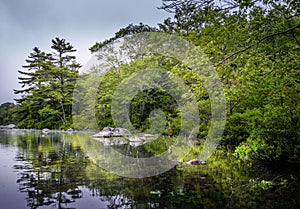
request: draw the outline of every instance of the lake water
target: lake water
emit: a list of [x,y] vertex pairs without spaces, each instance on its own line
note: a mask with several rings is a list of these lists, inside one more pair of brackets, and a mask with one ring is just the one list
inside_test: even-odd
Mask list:
[[[217,150],[205,165],[196,166],[188,165],[184,163],[162,174],[146,178],[125,178],[106,171],[98,165],[100,157],[96,156],[99,149],[106,149],[102,142],[93,140],[89,134],[50,133],[45,136],[39,131],[0,130],[0,208],[6,209],[45,208],[66,208],[89,209],[116,208],[177,208],[181,209],[196,208],[269,208],[300,208],[300,169],[298,165],[279,166],[261,165],[248,162],[239,162],[231,156],[229,152]],[[139,152],[143,156],[153,155],[156,150],[164,149],[163,145],[149,146],[145,145],[136,147],[124,144],[113,147],[123,153],[137,157]],[[118,161],[114,163],[116,167],[121,166]]]

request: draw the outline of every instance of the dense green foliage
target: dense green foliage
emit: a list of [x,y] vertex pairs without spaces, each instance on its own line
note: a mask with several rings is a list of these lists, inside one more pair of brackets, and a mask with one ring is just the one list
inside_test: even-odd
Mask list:
[[[222,140],[222,145],[231,145],[235,151],[235,155],[243,158],[275,161],[280,160],[297,160],[300,156],[300,84],[299,77],[300,40],[299,31],[300,27],[299,12],[299,4],[295,1],[288,0],[284,1],[213,1],[191,0],[187,1],[171,0],[164,0],[161,8],[174,14],[173,18],[166,19],[156,30],[179,35],[185,38],[202,49],[216,68],[224,86],[228,105],[226,128]],[[154,55],[153,60],[157,59],[156,66],[161,67],[181,77],[193,92],[197,99],[202,120],[207,122],[201,123],[199,139],[206,138],[210,114],[208,96],[200,81],[183,66],[176,63],[162,65],[158,55]],[[106,121],[100,116],[110,112],[109,98],[113,96],[113,91],[124,77],[123,72],[129,73],[139,65],[144,68],[150,61],[137,56],[132,63],[123,65],[114,65],[104,77],[103,84],[98,95],[98,103],[96,107],[99,111],[100,122]],[[135,105],[136,109],[132,117],[133,121],[140,117],[146,122],[149,115],[148,109],[143,111]],[[94,53],[107,43],[118,38],[118,32],[115,37],[101,43],[96,44],[91,48]],[[140,106],[146,102],[151,103],[152,98],[145,97],[140,95],[135,98],[134,103],[138,100]],[[123,34],[133,34],[131,26],[121,30]],[[98,124],[102,127],[112,123],[109,113],[106,117],[107,123]],[[148,26],[141,30],[141,24],[138,31],[148,31]],[[104,99],[107,111],[102,112]],[[141,128],[139,122],[136,127]],[[179,125],[173,122],[173,126]]]
[[[144,131],[150,128],[149,116],[151,112],[160,109],[164,111],[166,115],[166,120],[169,121],[169,128],[165,130],[165,134],[178,134],[178,124],[174,121],[181,121],[176,102],[168,93],[162,90],[166,83],[162,82],[155,87],[157,88],[148,89],[146,88],[133,97],[128,108],[131,122],[135,128]],[[107,126],[114,126],[111,116],[111,100],[116,89],[120,85],[121,81],[127,78],[134,73],[147,68],[150,70],[152,66],[157,66],[158,61],[159,62],[163,63],[158,66],[162,69],[168,69],[171,65],[172,61],[162,57],[159,56],[141,60],[136,60],[128,64],[124,64],[118,69],[112,69],[103,76],[99,89],[96,106],[98,123],[100,129],[101,129]],[[121,106],[125,95],[117,101]],[[164,127],[168,124],[162,124],[158,127]],[[145,87],[148,84],[144,83]]]
[[0,125],[4,125],[15,124],[17,119],[15,116],[14,111],[14,110],[16,107],[14,103],[7,102],[0,105]]
[[55,51],[52,53],[46,53],[35,47],[26,60],[27,65],[22,67],[26,70],[18,72],[25,77],[19,77],[19,82],[22,86],[22,90],[15,90],[15,94],[20,94],[21,98],[16,99],[17,103],[16,113],[18,120],[17,126],[23,128],[67,128],[71,126],[72,122],[71,114],[72,100],[72,94],[76,79],[78,75],[78,69],[80,65],[76,63],[75,56],[71,55],[71,53],[76,51],[71,44],[62,39],[56,38],[52,40],[52,44],[51,48]]

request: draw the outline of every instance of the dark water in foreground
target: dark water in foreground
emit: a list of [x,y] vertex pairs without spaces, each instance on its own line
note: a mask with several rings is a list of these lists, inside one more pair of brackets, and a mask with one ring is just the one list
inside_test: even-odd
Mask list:
[[[142,179],[124,178],[109,173],[97,166],[90,155],[93,143],[97,143],[98,148],[102,146],[100,142],[92,142],[88,134],[49,133],[46,137],[39,132],[16,131],[0,131],[0,208],[6,209],[39,208],[75,208],[82,209],[123,208],[208,208],[295,208],[300,208],[300,170],[298,166],[293,165],[278,167],[264,165],[264,166],[235,161],[228,153],[217,151],[210,159],[206,165],[194,166],[183,164],[161,175]],[[117,148],[132,154],[137,153],[151,153],[151,147],[131,147],[127,145],[123,145]],[[115,166],[119,166],[117,161]]]

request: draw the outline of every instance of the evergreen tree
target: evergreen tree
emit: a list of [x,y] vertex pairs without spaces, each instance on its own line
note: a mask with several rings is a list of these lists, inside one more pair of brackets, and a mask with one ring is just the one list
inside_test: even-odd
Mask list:
[[18,72],[25,77],[19,77],[19,82],[22,86],[22,90],[14,90],[15,94],[20,94],[22,98],[16,99],[18,105],[17,111],[18,117],[18,127],[31,128],[42,128],[46,127],[51,128],[66,128],[70,126],[72,121],[71,118],[72,94],[76,79],[78,75],[78,69],[80,66],[76,61],[76,57],[69,54],[76,51],[72,45],[63,39],[57,38],[53,39],[51,48],[55,50],[54,53],[48,53],[42,52],[39,48],[35,47],[26,60],[27,65],[22,67],[26,70]]
[[59,116],[64,126],[66,125],[69,126],[71,121],[72,110],[72,95],[76,79],[78,75],[78,69],[80,66],[76,61],[76,57],[69,54],[76,51],[72,45],[63,39],[56,38],[52,40],[52,44],[51,48],[55,50],[53,57],[54,57],[53,66],[51,69],[51,81],[50,79],[51,92],[49,93],[52,103],[52,108],[59,111]]
[[43,109],[46,105],[46,100],[47,102],[45,87],[46,87],[50,72],[50,69],[52,65],[52,54],[47,54],[39,49],[38,47],[34,47],[32,52],[25,61],[26,61],[27,65],[23,65],[24,71],[19,70],[18,72],[26,77],[18,77],[19,81],[21,85],[22,89],[18,90],[14,90],[14,94],[20,94],[22,98],[16,99],[18,106],[17,110],[18,120],[18,126],[24,128],[39,128],[40,123],[43,121],[43,117],[39,114],[39,110]]

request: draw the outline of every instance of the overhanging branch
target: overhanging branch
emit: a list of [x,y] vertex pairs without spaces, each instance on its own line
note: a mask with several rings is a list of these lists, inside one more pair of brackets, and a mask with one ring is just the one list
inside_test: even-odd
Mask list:
[[218,65],[222,64],[233,57],[238,55],[246,51],[255,46],[268,39],[276,36],[285,34],[290,32],[298,28],[300,28],[300,25],[296,25],[296,26],[290,28],[284,31],[279,32],[268,35],[258,40],[256,43],[252,44],[245,48],[235,52],[222,60]]

